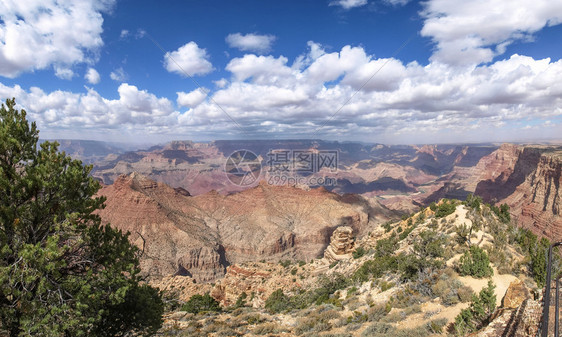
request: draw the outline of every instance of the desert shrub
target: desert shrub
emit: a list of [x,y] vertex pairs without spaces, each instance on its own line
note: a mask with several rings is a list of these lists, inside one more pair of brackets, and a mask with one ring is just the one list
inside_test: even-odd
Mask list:
[[393,282],[381,281],[379,287],[380,285],[381,292],[383,292],[393,287],[394,287],[395,284]]
[[381,321],[387,323],[395,323],[403,320],[407,317],[406,316],[403,312],[397,311],[392,311],[384,317]]
[[347,293],[347,297],[349,297],[356,293],[358,289],[357,288],[356,286],[352,286],[352,287],[348,289]]
[[487,254],[483,249],[475,245],[470,247],[470,250],[466,252],[460,259],[459,264],[459,273],[464,276],[465,275],[469,275],[478,278],[488,277],[494,274],[490,264],[489,258]]
[[453,248],[449,245],[448,245],[444,248],[443,255],[443,259],[446,261],[452,258],[455,254],[455,252]]
[[444,251],[443,247],[447,240],[445,235],[436,232],[432,230],[425,230],[420,233],[415,243],[413,248],[415,253],[420,257],[425,258],[436,258],[443,257]]
[[346,331],[355,331],[361,328],[362,327],[362,323],[348,323],[346,326]]
[[388,314],[391,309],[392,308],[383,304],[377,304],[372,307],[368,309],[367,313],[368,321],[372,322],[381,320],[382,318]]
[[307,263],[305,261],[301,260],[299,261],[298,262],[299,267],[301,267],[305,265]]
[[425,268],[419,272],[416,281],[411,284],[411,287],[421,294],[425,296],[429,296],[433,295],[432,287],[438,279],[440,275],[434,268]]
[[438,227],[438,223],[437,219],[434,218],[433,220],[432,218],[428,227],[432,229],[436,229]]
[[271,294],[267,299],[265,303],[265,308],[273,313],[279,313],[286,310],[290,308],[290,302],[289,298],[285,295],[281,289],[278,289]]
[[445,318],[441,318],[439,319],[433,320],[427,323],[426,328],[430,333],[439,334],[443,333],[443,329],[447,323],[447,319]]
[[350,297],[352,298],[348,298],[345,302],[344,300],[344,305],[348,307],[346,308],[351,311],[353,311],[359,308],[363,303],[359,301],[360,300],[356,297]]
[[474,196],[472,193],[467,196],[465,202],[464,200],[463,204],[475,210],[480,210],[480,205],[481,205],[483,201],[481,197],[477,196]]
[[236,304],[235,302],[234,308],[240,308],[246,306],[246,302],[247,294],[244,292],[242,292],[237,299]]
[[393,297],[392,306],[398,308],[407,308],[425,301],[427,299],[422,295],[420,294],[414,289],[409,285],[406,285],[405,287],[395,293]]
[[357,259],[365,255],[366,253],[366,249],[365,251],[364,247],[359,247],[354,251],[353,251],[352,255],[354,259]]
[[415,279],[419,271],[427,267],[435,266],[439,264],[439,261],[435,261],[417,258],[416,256],[402,253],[396,256],[376,256],[374,259],[366,261],[352,275],[351,280],[357,282],[367,282],[371,278],[379,278],[391,271],[392,272],[399,273],[401,280],[411,280]]
[[207,319],[203,328],[202,332],[204,332],[208,334],[213,333],[215,333],[221,330],[229,328],[225,322],[214,320],[216,319]]
[[284,295],[281,289],[276,290],[266,301],[265,306],[266,309],[273,313],[277,313],[288,310],[295,309],[302,309],[308,307],[313,304],[319,305],[325,303],[330,303],[337,306],[342,306],[338,299],[333,296],[335,292],[348,286],[348,278],[338,273],[337,273],[329,277],[325,276],[319,279],[319,287],[306,291],[304,291],[291,297]]
[[457,289],[457,292],[459,300],[464,303],[467,302],[469,302],[474,294],[473,289],[467,286],[461,286],[461,287]]
[[495,309],[496,305],[496,297],[494,292],[495,286],[492,281],[488,281],[488,286],[484,288],[480,291],[479,296],[473,295],[472,301],[469,307],[465,309],[463,309],[455,319],[454,329],[457,335],[465,335],[475,331],[487,323],[488,319]]
[[279,264],[285,268],[289,267],[292,263],[290,260],[282,260],[284,261],[280,261]]
[[[415,228],[416,227],[411,224],[412,223],[408,223],[408,227],[402,232],[399,235],[399,241],[404,240]],[[410,217],[409,222],[411,219]]]
[[396,332],[396,328],[389,324],[381,323],[376,322],[378,323],[374,323],[365,329],[361,335],[363,337],[383,337],[394,336],[395,332]]
[[194,295],[182,306],[182,310],[192,313],[198,313],[211,311],[212,312],[216,312],[221,311],[220,303],[208,294],[208,292],[203,295],[197,295],[199,294]]
[[291,271],[291,275],[296,275],[298,271],[298,269],[297,268],[293,268]]
[[278,324],[271,322],[267,322],[257,325],[252,331],[252,333],[258,335],[267,335],[280,332],[283,330]]
[[456,202],[452,200],[443,199],[442,201],[437,207],[435,211],[435,217],[438,218],[442,218],[453,213],[455,213],[454,212],[456,208]]
[[[347,319],[348,324],[355,323],[362,323],[367,321],[368,320],[368,316],[366,313],[357,311],[353,311],[352,316],[349,316]],[[353,310],[355,309],[350,309]]]
[[315,317],[306,317],[298,319],[297,324],[295,328],[295,333],[298,335],[308,332],[313,332],[324,331],[330,329],[330,325],[320,321]]
[[324,321],[328,321],[339,318],[341,317],[340,313],[337,310],[331,309],[330,310],[319,312],[317,314],[320,320]]
[[433,295],[440,297],[441,301],[445,306],[449,306],[454,305],[466,298],[467,289],[460,291],[464,294],[459,294],[459,290],[464,288],[463,284],[459,281],[448,277],[443,277],[443,274],[441,279],[434,284],[432,288]]
[[385,233],[387,233],[391,231],[392,229],[392,221],[389,221],[385,223],[381,226],[385,229]]
[[378,240],[376,244],[375,251],[375,255],[379,257],[390,255],[394,253],[397,248],[397,241],[395,237],[388,237],[390,238],[382,239]]
[[398,329],[393,336],[394,337],[425,337],[429,335],[428,331],[426,329],[420,328],[412,328],[410,329]]
[[409,306],[404,309],[404,313],[407,315],[415,314],[416,313],[420,313],[422,312],[421,305],[419,304],[415,304],[410,306]]
[[454,231],[457,235],[456,236],[456,240],[459,244],[463,244],[469,241],[472,233],[472,228],[465,224],[463,224],[454,227]]
[[[530,273],[537,284],[538,287],[544,287],[546,280],[546,254],[551,243],[547,239],[543,238],[539,241],[537,236],[530,231],[525,229],[520,229],[517,234],[515,240],[521,249],[523,254],[530,257],[527,267]],[[558,254],[553,254],[553,275],[557,275],[560,271],[560,258]]]
[[509,211],[509,207],[507,204],[503,204],[498,207],[494,205],[490,205],[490,209],[497,215],[501,222],[506,223],[510,223],[511,219]]
[[243,334],[236,331],[231,328],[227,327],[221,329],[216,332],[215,332],[214,336],[219,337],[234,337],[243,336]]

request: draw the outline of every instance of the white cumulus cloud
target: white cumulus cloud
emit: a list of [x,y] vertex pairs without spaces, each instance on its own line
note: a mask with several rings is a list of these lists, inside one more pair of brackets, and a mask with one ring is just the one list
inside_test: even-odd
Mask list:
[[115,81],[119,82],[123,82],[127,80],[128,76],[122,67],[120,67],[110,73],[110,78]]
[[88,69],[84,77],[87,81],[89,83],[94,85],[100,82],[100,74],[93,68],[88,68]]
[[336,1],[331,1],[329,5],[332,6],[340,6],[345,9],[347,10],[356,7],[360,7],[365,5],[369,2],[366,0],[334,0]]
[[45,69],[55,65],[56,76],[67,79],[72,77],[71,67],[75,64],[94,60],[99,49],[104,44],[101,37],[103,20],[102,13],[109,10],[114,5],[114,0],[101,1],[91,0],[74,1],[70,0],[23,1],[17,0],[5,0],[0,2],[0,75],[6,77],[13,78],[24,72]]
[[177,105],[184,107],[193,108],[203,102],[207,96],[208,89],[204,88],[199,88],[187,93],[185,92],[177,92]]
[[233,33],[235,34],[230,34],[226,37],[226,41],[228,45],[232,48],[236,48],[242,51],[247,51],[261,53],[266,53],[270,51],[273,43],[276,39],[276,37],[272,35],[246,34],[244,35],[240,33]]
[[425,7],[422,14],[425,20],[421,35],[431,37],[436,44],[436,49],[430,60],[456,65],[473,65],[491,61],[497,55],[504,54],[506,46],[516,40],[532,38],[532,34],[547,26],[555,25],[562,22],[562,2],[547,0],[521,0],[505,1],[501,0],[479,1],[449,0],[431,0],[424,3]]
[[174,72],[183,76],[206,75],[214,70],[207,53],[205,49],[199,47],[196,43],[192,41],[184,45],[177,50],[172,52],[167,52],[164,57],[164,65],[167,71]]

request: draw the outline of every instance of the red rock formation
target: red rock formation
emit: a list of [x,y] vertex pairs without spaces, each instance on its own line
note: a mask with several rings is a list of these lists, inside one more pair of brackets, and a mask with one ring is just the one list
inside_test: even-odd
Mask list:
[[562,163],[556,151],[551,148],[536,146],[525,146],[503,145],[496,152],[484,158],[477,166],[484,168],[483,173],[477,178],[478,182],[474,193],[483,197],[484,201],[493,202],[498,204],[507,203],[510,207],[510,211],[514,219],[519,226],[530,229],[535,233],[556,240],[562,239],[562,218],[560,214],[560,205],[562,194],[560,188]]
[[500,204],[504,202],[510,205],[512,215],[520,226],[530,229],[537,234],[545,236],[553,240],[558,241],[562,240],[562,216],[560,212],[560,204],[562,201],[562,190],[560,187],[562,180],[561,174],[562,170],[562,160],[558,156],[547,153],[544,153],[538,158],[536,167],[525,178],[522,183],[518,185],[513,193],[506,197],[500,200]]
[[198,281],[209,281],[224,276],[225,268],[231,263],[260,260],[278,260],[284,258],[296,258],[306,260],[320,256],[326,247],[333,230],[339,226],[350,226],[360,235],[368,230],[369,219],[373,217],[369,203],[360,197],[356,200],[347,196],[343,197],[322,189],[306,191],[292,187],[271,186],[264,183],[246,191],[225,196],[212,191],[207,194],[191,197],[162,183],[157,183],[141,175],[134,173],[127,176],[120,176],[113,185],[103,187],[99,194],[107,196],[106,207],[99,213],[103,220],[118,228],[131,233],[130,240],[144,251],[141,261],[141,269],[152,276],[163,276],[171,274],[191,276]]

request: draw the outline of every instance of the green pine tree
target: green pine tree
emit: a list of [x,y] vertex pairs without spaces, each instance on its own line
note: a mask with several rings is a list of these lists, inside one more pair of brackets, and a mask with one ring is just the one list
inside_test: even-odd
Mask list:
[[89,175],[91,168],[59,152],[57,143],[45,142],[38,146],[38,131],[35,123],[28,123],[25,110],[16,110],[14,98],[0,107],[0,285],[0,319],[2,327],[11,337],[35,335],[50,336],[122,336],[128,333],[151,335],[161,326],[163,307],[160,292],[140,283],[138,249],[128,242],[127,235],[101,223],[101,219],[94,212],[103,207],[104,198],[94,196],[101,186]]

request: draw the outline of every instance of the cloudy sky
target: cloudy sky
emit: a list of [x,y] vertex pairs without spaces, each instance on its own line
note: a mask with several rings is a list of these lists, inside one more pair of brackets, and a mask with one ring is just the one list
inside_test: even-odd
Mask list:
[[13,97],[37,122],[43,138],[70,138],[144,142],[159,142],[172,139],[212,140],[216,139],[313,138],[391,143],[535,141],[562,139],[562,1],[545,0],[430,0],[423,2],[404,0],[292,0],[288,1],[254,0],[171,0],[163,1],[125,0],[0,0],[0,99]]

